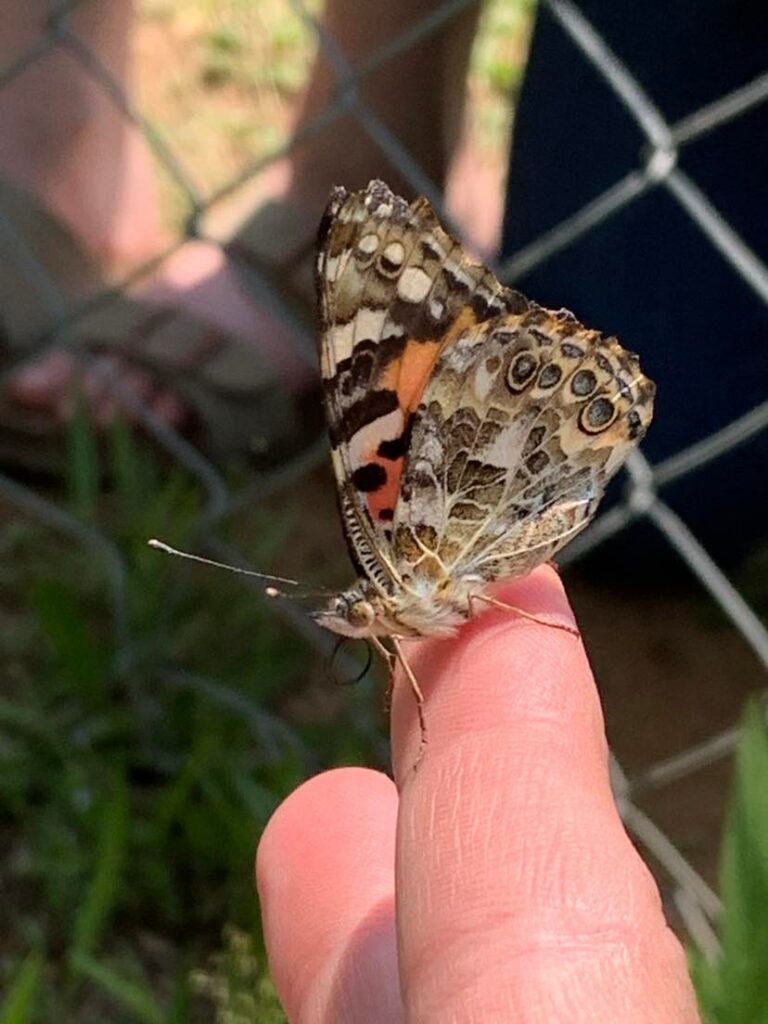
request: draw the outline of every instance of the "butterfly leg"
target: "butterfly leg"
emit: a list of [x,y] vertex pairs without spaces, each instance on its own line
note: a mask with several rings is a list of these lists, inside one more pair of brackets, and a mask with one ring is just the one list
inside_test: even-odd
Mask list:
[[392,636],[390,637],[394,650],[394,656],[400,664],[412,689],[416,702],[418,719],[420,728],[420,744],[413,767],[414,771],[418,768],[426,749],[427,737],[426,723],[424,712],[424,696],[419,684],[402,651],[399,638]]
[[368,638],[371,643],[384,660],[390,672],[394,671],[394,667],[397,661],[396,655],[386,647],[378,637],[372,636]]
[[378,637],[372,636],[369,639],[372,645],[381,656],[386,664],[389,675],[387,690],[385,696],[385,709],[387,713],[390,710],[394,681],[394,673],[397,662],[396,655],[386,647]]
[[530,613],[516,606],[510,605],[483,594],[469,596],[470,614],[473,614],[473,601],[482,602],[496,608],[512,612],[517,615],[528,620],[553,628],[561,630],[579,638],[580,633],[577,627],[572,625],[554,621],[550,619]]

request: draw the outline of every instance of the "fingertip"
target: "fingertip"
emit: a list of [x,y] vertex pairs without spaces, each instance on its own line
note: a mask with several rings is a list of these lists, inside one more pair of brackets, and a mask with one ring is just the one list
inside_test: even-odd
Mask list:
[[[302,871],[306,866],[306,851],[311,846],[317,855],[337,859],[348,847],[348,843],[361,828],[376,826],[376,831],[385,830],[397,817],[397,793],[391,780],[381,772],[363,768],[340,768],[324,772],[306,781],[285,799],[270,818],[258,845],[256,857],[256,877],[260,896],[268,895],[270,887],[295,868]],[[293,857],[299,857],[298,864],[293,864]]]
[[371,1023],[399,1020],[400,1008],[394,914],[394,854],[398,797],[392,781],[381,773],[365,769],[345,768],[326,772],[308,781],[287,798],[269,821],[256,853],[256,878],[271,972],[280,998],[290,1019],[340,1020],[339,1005],[364,1007],[367,1015],[342,1019],[370,1019]]
[[512,606],[541,617],[553,617],[555,621],[567,626],[576,626],[576,620],[558,570],[552,562],[539,567],[528,575],[520,579],[504,581],[490,588],[489,593],[494,597]]

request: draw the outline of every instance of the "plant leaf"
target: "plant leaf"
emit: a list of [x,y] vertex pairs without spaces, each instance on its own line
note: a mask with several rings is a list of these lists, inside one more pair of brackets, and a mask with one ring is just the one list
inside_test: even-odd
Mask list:
[[104,675],[107,663],[106,653],[93,633],[82,605],[74,590],[57,580],[37,580],[32,588],[32,602],[56,655],[61,669],[92,707],[101,707],[105,700]]
[[123,773],[115,777],[109,793],[102,800],[102,813],[93,875],[75,919],[69,957],[71,963],[84,956],[89,956],[97,947],[115,907],[119,894],[129,834],[129,793]]
[[736,751],[734,776],[721,855],[720,885],[724,908],[719,930],[722,947],[722,958],[716,966],[705,965],[701,957],[692,956],[693,976],[705,1018],[719,1024],[757,1024],[768,1019],[768,843],[768,734],[766,730],[763,705],[753,700],[746,709],[742,734]]

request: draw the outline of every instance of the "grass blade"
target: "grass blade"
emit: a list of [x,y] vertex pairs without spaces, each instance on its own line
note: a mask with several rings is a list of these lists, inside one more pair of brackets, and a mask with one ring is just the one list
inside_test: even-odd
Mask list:
[[75,684],[81,695],[91,707],[102,707],[105,701],[107,692],[104,685],[107,656],[93,630],[85,612],[82,601],[73,588],[53,579],[35,581],[32,590],[32,605],[55,653],[58,665],[69,681]]
[[29,1024],[33,1019],[34,1005],[39,992],[42,973],[43,959],[37,951],[32,951],[24,960],[15,977],[0,1010],[0,1024]]
[[743,733],[736,753],[734,782],[723,847],[721,874],[721,887],[724,905],[722,928],[723,957],[722,968],[723,998],[719,1017],[728,1024],[751,1024],[768,1019],[768,927],[768,783],[768,738],[760,705],[751,701],[746,712]]
[[89,981],[108,995],[115,1004],[128,1011],[138,1024],[164,1024],[166,1017],[148,986],[133,979],[129,979],[104,964],[85,954],[79,953],[70,957],[70,966],[80,977]]
[[100,464],[97,437],[81,394],[77,395],[73,414],[67,428],[67,440],[68,456],[67,475],[71,508],[79,518],[90,522],[96,518],[100,479]]
[[118,416],[111,425],[108,435],[109,445],[109,465],[112,481],[118,498],[121,521],[131,523],[141,512],[145,498],[146,489],[142,484],[143,477],[141,464],[133,430],[122,416]]
[[98,945],[114,910],[118,898],[129,833],[129,793],[124,776],[119,774],[115,779],[110,793],[103,799],[103,808],[95,861],[95,869],[74,923],[72,945],[69,952],[70,962],[79,962],[82,957],[91,955]]
[[768,918],[768,797],[768,738],[762,705],[755,700],[747,706],[742,733],[736,752],[734,776],[721,855],[720,885],[724,908],[719,930],[723,956],[715,963],[707,963],[701,953],[691,951],[690,963],[702,1014],[707,1024],[754,1024],[768,1020],[768,929],[765,922]]

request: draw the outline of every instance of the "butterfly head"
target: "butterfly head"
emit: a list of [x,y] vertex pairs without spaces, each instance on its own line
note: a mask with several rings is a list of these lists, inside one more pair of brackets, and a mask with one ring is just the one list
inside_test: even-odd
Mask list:
[[380,599],[377,594],[368,595],[365,591],[365,584],[361,582],[330,599],[327,605],[312,615],[321,626],[343,636],[358,638],[379,634],[377,627],[383,610],[380,606]]

